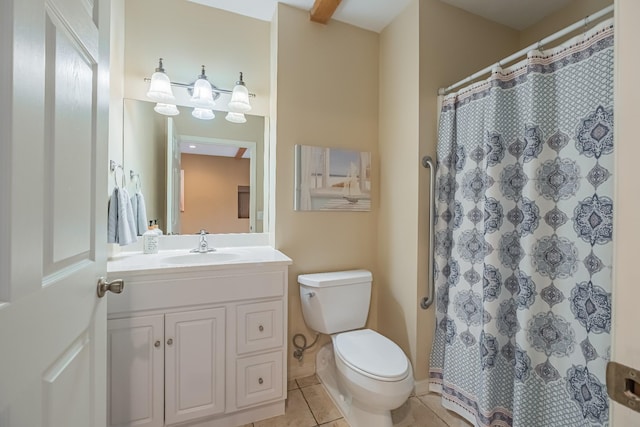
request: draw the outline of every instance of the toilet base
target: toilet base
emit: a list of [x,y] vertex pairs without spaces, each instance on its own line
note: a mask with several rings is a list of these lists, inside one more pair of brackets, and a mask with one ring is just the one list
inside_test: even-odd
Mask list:
[[369,408],[361,408],[357,401],[352,401],[351,410],[351,418],[355,421],[354,425],[348,417],[347,420],[352,427],[374,427],[392,427],[393,424],[390,410],[380,411],[374,411]]
[[330,397],[345,419],[353,426],[348,416],[351,412],[351,396],[338,384],[337,375],[337,370],[334,357],[332,344],[328,343],[319,350],[316,356],[316,374],[327,391]]
[[349,392],[342,387],[339,382],[333,347],[332,343],[328,343],[319,350],[316,356],[316,374],[326,389],[331,398],[351,427],[392,427],[391,411],[373,411],[369,408],[360,407],[357,402],[353,400]]

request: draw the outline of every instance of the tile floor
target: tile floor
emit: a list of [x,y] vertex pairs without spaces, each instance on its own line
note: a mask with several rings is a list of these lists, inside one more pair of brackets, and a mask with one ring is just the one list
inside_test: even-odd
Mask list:
[[[288,398],[286,404],[286,411],[284,415],[242,426],[244,427],[350,427],[334,404],[317,377],[313,376],[288,381]],[[433,394],[428,394],[417,396],[413,396],[401,407],[391,412],[395,427],[467,427],[471,425],[458,416],[446,410],[440,405],[438,396]]]

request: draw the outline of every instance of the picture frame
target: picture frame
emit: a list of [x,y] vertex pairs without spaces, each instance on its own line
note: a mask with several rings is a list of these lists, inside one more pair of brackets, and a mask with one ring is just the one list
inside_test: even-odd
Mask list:
[[298,211],[352,211],[365,212],[371,210],[371,153],[346,149],[304,145],[295,145],[295,184],[294,209]]

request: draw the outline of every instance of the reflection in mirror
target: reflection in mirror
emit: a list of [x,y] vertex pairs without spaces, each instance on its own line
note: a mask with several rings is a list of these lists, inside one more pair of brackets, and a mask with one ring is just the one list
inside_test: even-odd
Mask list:
[[129,185],[131,193],[139,189],[144,196],[149,220],[157,219],[159,228],[167,234],[194,234],[204,229],[211,233],[234,233],[263,232],[263,211],[267,205],[264,185],[265,119],[260,116],[246,115],[247,122],[242,124],[230,123],[224,119],[226,112],[217,112],[214,120],[200,120],[193,117],[189,107],[178,107],[180,114],[171,118],[153,112],[154,103],[130,99],[124,99],[123,161],[127,177],[132,176]]

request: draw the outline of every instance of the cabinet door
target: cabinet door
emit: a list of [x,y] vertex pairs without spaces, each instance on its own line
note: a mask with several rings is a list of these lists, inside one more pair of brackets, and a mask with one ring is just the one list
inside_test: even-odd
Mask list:
[[225,308],[214,308],[169,314],[165,315],[165,342],[166,346],[165,355],[166,360],[165,371],[165,421],[167,425],[225,412]]
[[111,427],[135,426],[140,427],[163,427],[164,386],[163,381],[164,367],[163,324],[163,315],[156,316],[145,316],[111,320],[107,321],[108,337],[108,380],[107,425]]

